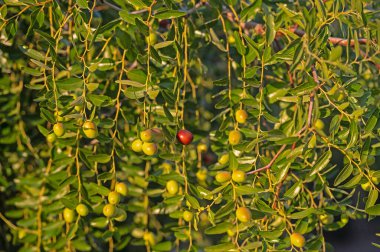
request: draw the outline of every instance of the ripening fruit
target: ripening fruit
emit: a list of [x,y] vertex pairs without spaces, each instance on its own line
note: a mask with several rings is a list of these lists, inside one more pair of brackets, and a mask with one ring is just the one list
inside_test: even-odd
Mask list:
[[325,126],[323,121],[319,119],[317,119],[314,124],[314,127],[319,130],[323,130]]
[[19,229],[18,232],[18,237],[20,240],[24,238],[26,235],[26,231],[22,229]]
[[46,138],[49,143],[53,143],[56,139],[56,135],[54,133],[50,133],[52,134],[49,134]]
[[233,35],[229,35],[228,38],[228,43],[231,44],[235,44],[236,40],[235,42],[235,37]]
[[140,139],[135,139],[132,143],[131,147],[133,151],[137,152],[141,152],[142,151],[142,147],[143,143]]
[[244,207],[239,207],[236,211],[236,216],[239,221],[245,223],[250,221],[251,219],[251,212],[248,208]]
[[338,89],[334,94],[335,97],[337,101],[342,101],[344,99],[345,95],[344,91],[342,89]]
[[119,203],[120,201],[120,196],[118,192],[114,191],[113,191],[109,193],[108,196],[108,202],[113,205],[115,205]]
[[106,204],[103,208],[103,212],[104,216],[108,217],[112,217],[115,213],[116,211],[116,207],[114,205],[110,204]]
[[156,144],[154,143],[144,142],[142,146],[142,149],[145,154],[149,156],[155,155],[157,152],[158,148]]
[[342,214],[341,217],[341,221],[343,224],[347,224],[349,220],[349,218],[346,214]]
[[98,133],[97,127],[94,122],[90,121],[87,121],[83,124],[82,128],[83,128],[84,135],[88,138],[92,139],[97,137]]
[[85,217],[83,216],[87,216],[89,212],[88,207],[84,204],[78,204],[76,207],[76,211],[79,215]]
[[361,184],[362,189],[366,191],[369,191],[371,187],[371,183],[369,181],[363,184]]
[[149,246],[154,246],[156,243],[154,234],[151,232],[146,232],[145,234],[144,232],[143,239],[146,241],[151,245]]
[[305,239],[303,235],[298,233],[294,233],[290,236],[291,244],[296,247],[301,248],[305,245]]
[[127,214],[123,209],[117,208],[116,210],[114,219],[119,222],[122,222],[126,220],[127,216]]
[[193,138],[193,134],[190,131],[182,129],[180,130],[179,130],[176,136],[179,142],[184,145],[188,145],[192,142]]
[[61,113],[57,111],[55,111],[54,114],[57,122],[61,122],[64,121],[64,117],[61,116],[62,113]]
[[234,229],[232,228],[228,229],[227,232],[228,236],[232,237],[235,236],[235,232],[236,233]]
[[157,35],[154,33],[150,33],[149,36],[146,37],[147,44],[148,43],[150,43],[152,45],[156,43],[157,41]]
[[197,151],[200,153],[208,151],[207,150],[207,145],[203,143],[199,143],[197,146]]
[[177,194],[179,187],[177,181],[173,180],[169,180],[166,184],[166,188],[168,193],[172,195],[173,195]]
[[172,165],[170,163],[166,162],[162,163],[162,165],[163,173],[166,174],[170,173],[172,170]]
[[238,170],[234,170],[232,174],[232,180],[236,182],[239,182],[240,183],[245,181],[246,179],[246,173],[244,171]]
[[66,222],[68,223],[72,223],[73,222],[75,217],[75,213],[72,209],[66,208],[63,211],[63,217],[65,221]]
[[193,213],[189,211],[184,211],[183,214],[183,218],[186,222],[190,222],[193,218]]
[[151,129],[149,129],[142,131],[140,134],[140,139],[144,142],[151,142],[153,138],[153,134]]
[[225,154],[224,154],[219,158],[218,162],[223,165],[228,163],[229,159],[229,154],[227,153]]
[[60,123],[56,123],[53,127],[54,134],[58,137],[60,137],[64,135],[65,131],[64,126],[63,124],[59,122]]
[[377,185],[378,183],[379,185],[379,179],[376,177],[372,177],[371,179],[373,183]]
[[246,111],[242,109],[238,109],[240,110],[237,110],[235,114],[235,118],[237,122],[243,124],[245,123],[247,118],[248,118],[248,115]]
[[196,176],[199,181],[205,181],[207,178],[207,173],[208,173],[207,169],[203,168],[201,169],[199,169],[196,174]]
[[319,218],[322,223],[322,224],[327,225],[333,223],[334,219],[333,215],[329,214],[323,214],[319,216]]
[[240,132],[236,130],[233,130],[229,132],[229,143],[232,145],[236,145],[240,143],[241,139],[241,137],[242,137]]
[[215,177],[215,180],[220,183],[224,183],[231,180],[231,173],[227,171],[221,171],[217,173]]
[[120,182],[116,184],[115,189],[116,192],[124,196],[126,196],[128,192],[128,189],[126,184],[121,182]]

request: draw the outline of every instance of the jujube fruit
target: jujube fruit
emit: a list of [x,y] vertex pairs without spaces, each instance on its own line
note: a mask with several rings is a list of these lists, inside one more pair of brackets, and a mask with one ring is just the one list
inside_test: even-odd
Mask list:
[[323,121],[319,119],[317,119],[314,124],[314,127],[319,130],[323,130],[325,126]]
[[190,131],[182,129],[180,130],[179,130],[176,136],[179,142],[184,145],[188,145],[192,142],[193,138],[193,134]]
[[144,142],[142,146],[142,150],[146,155],[151,156],[156,154],[158,149],[157,145],[154,143]]
[[208,173],[207,169],[201,168],[203,169],[199,169],[196,174],[197,179],[200,181],[205,181],[207,178],[207,173]]
[[208,151],[207,150],[207,145],[203,143],[199,143],[197,146],[197,151],[201,153],[202,152]]
[[114,191],[113,191],[109,193],[108,196],[108,202],[113,205],[115,205],[119,203],[120,201],[120,196],[118,192]]
[[294,233],[290,236],[291,244],[296,247],[301,248],[305,245],[305,239],[303,235],[298,233]]
[[177,194],[179,187],[177,181],[173,180],[169,180],[166,184],[166,188],[168,193],[172,195],[173,195]]
[[73,222],[75,217],[75,213],[72,209],[66,208],[63,211],[63,217],[65,221],[65,222],[69,223]]
[[234,170],[232,173],[232,180],[236,182],[239,182],[240,183],[245,181],[246,179],[246,173],[244,171],[238,170]]
[[371,187],[371,184],[368,180],[368,182],[361,184],[362,189],[366,191],[369,191]]
[[76,211],[80,216],[84,216],[83,217],[88,215],[89,211],[88,207],[84,204],[80,203],[82,204],[78,204],[76,207]]
[[246,207],[239,207],[236,211],[236,216],[239,221],[245,223],[250,221],[252,217],[251,216],[251,211]]
[[149,246],[154,246],[156,243],[154,234],[151,232],[145,232],[143,236],[143,239],[149,243],[151,245]]
[[62,123],[58,122],[59,123],[56,123],[53,127],[54,134],[58,137],[60,137],[64,135],[65,131],[64,125]]
[[228,163],[229,159],[229,154],[227,153],[225,154],[224,154],[219,158],[218,162],[223,165]]
[[193,213],[189,211],[184,211],[183,214],[183,218],[186,222],[190,222],[193,218]]
[[142,131],[140,134],[140,139],[144,142],[151,142],[153,138],[153,134],[151,129],[149,129]]
[[319,216],[320,221],[324,224],[327,225],[333,223],[334,219],[333,215],[329,214],[323,214]]
[[215,179],[216,181],[220,183],[224,183],[231,180],[231,173],[227,171],[220,171],[216,174]]
[[110,204],[106,204],[103,208],[103,212],[104,216],[108,217],[112,217],[115,213],[116,211],[116,207],[114,205]]
[[126,184],[121,182],[120,182],[116,184],[115,189],[116,192],[124,196],[126,196],[128,192],[128,188]]
[[245,123],[247,118],[248,118],[248,115],[246,111],[241,109],[239,110],[237,110],[235,114],[235,118],[237,122],[243,124]]
[[53,143],[56,139],[56,135],[54,133],[50,133],[49,136],[48,134],[46,138],[48,142]]
[[140,139],[135,139],[132,143],[131,147],[134,152],[140,152],[142,151],[142,147],[143,143]]
[[236,130],[231,130],[233,131],[230,131],[228,140],[231,145],[236,145],[240,143],[241,139],[241,137],[242,137],[240,132]]
[[85,123],[84,121],[83,127],[82,125],[84,135],[88,138],[92,139],[97,137],[98,133],[97,127],[94,122],[90,121],[86,121]]

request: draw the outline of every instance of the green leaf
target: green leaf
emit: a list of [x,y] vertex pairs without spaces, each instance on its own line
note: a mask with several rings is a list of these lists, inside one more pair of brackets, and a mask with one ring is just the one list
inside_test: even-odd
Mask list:
[[276,33],[274,21],[274,19],[273,15],[269,14],[267,15],[266,16],[266,29],[265,33],[266,37],[266,41],[267,45],[271,45],[275,37]]
[[252,186],[248,185],[244,185],[236,187],[236,192],[238,196],[246,195],[250,195],[260,192],[261,190]]
[[240,55],[245,55],[246,51],[246,47],[244,46],[240,36],[238,32],[236,30],[234,33],[235,42],[235,46],[237,50]]
[[114,175],[113,173],[109,172],[105,172],[103,173],[98,175],[97,178],[99,180],[109,180],[113,179]]
[[290,219],[301,219],[309,216],[313,214],[321,214],[322,212],[314,208],[308,208],[308,209],[298,212],[293,213],[290,215],[289,216]]
[[67,78],[69,79],[64,79],[56,81],[56,84],[58,88],[62,90],[66,90],[68,91],[84,87],[83,83],[83,79],[77,78]]
[[371,189],[368,196],[365,206],[365,209],[367,209],[375,205],[376,202],[378,198],[378,193],[377,189],[375,189],[371,187]]
[[380,214],[380,204],[379,204],[372,206],[365,210],[367,214],[375,216],[379,216]]
[[77,4],[79,7],[84,9],[88,9],[88,5],[87,0],[76,0]]
[[302,188],[302,181],[299,181],[296,183],[290,188],[285,192],[284,197],[291,199],[292,199],[297,196]]
[[332,153],[330,149],[320,156],[320,157],[317,161],[312,170],[310,174],[310,176],[312,176],[321,171],[328,165],[332,157]]
[[349,148],[355,145],[358,139],[359,135],[358,127],[358,123],[353,120],[352,120],[350,124],[350,138],[349,142],[347,146],[347,148]]
[[165,42],[161,42],[154,45],[154,47],[156,50],[167,47],[173,44],[175,42],[173,41],[163,41]]
[[127,80],[118,80],[114,82],[119,83],[123,85],[127,85],[135,87],[145,87],[145,84],[140,83],[135,81]]
[[205,252],[220,252],[235,251],[235,245],[231,243],[223,243],[218,245],[210,246],[205,248]]
[[345,188],[352,188],[358,185],[362,177],[362,174],[359,174],[355,176],[350,180],[346,183],[340,186],[340,187]]
[[212,235],[218,234],[222,234],[228,232],[226,231],[230,229],[234,226],[231,223],[227,222],[223,222],[211,227],[210,227],[205,230],[205,234]]
[[162,242],[157,244],[152,247],[152,250],[155,251],[171,251],[172,247],[172,242],[168,241],[164,241],[166,242]]
[[[34,49],[27,48],[25,45],[24,47],[20,47],[21,51],[28,56],[38,61],[40,61],[44,62],[45,60],[45,55],[42,53]],[[51,59],[51,57],[46,57],[46,58],[49,62]]]
[[188,194],[185,195],[186,198],[189,202],[192,208],[197,209],[201,208],[200,207],[200,205],[197,199],[194,197]]
[[351,164],[347,164],[340,172],[335,179],[334,184],[334,186],[338,186],[339,185],[344,181],[352,174],[353,170],[353,166]]
[[104,95],[88,94],[87,93],[87,97],[95,106],[99,107],[103,107],[112,106],[114,103],[111,99],[110,97]]
[[312,82],[307,82],[305,83],[300,85],[294,88],[289,90],[289,92],[293,95],[302,96],[300,95],[308,94],[316,87],[316,83]]
[[367,122],[365,129],[365,132],[369,133],[370,132],[374,129],[377,123],[378,119],[378,114],[377,112],[375,113],[371,116]]
[[165,10],[167,11],[160,12],[156,14],[155,13],[155,18],[162,19],[169,19],[181,17],[186,15],[187,13],[183,11],[173,10]]
[[106,154],[97,154],[95,155],[88,155],[87,158],[90,162],[91,161],[101,163],[108,163],[110,160],[111,158],[112,157]]

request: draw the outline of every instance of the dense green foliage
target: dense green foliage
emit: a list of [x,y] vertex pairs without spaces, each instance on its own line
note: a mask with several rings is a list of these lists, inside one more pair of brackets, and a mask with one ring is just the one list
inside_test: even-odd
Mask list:
[[376,204],[379,191],[380,170],[376,170],[375,159],[380,153],[379,137],[380,2],[373,0],[304,0],[286,1],[264,0],[217,0],[203,1],[157,0],[101,1],[69,0],[0,0],[0,234],[0,250],[41,251],[111,251],[115,250],[142,251],[331,251],[331,246],[325,242],[323,230],[340,230],[350,219],[365,218],[372,219],[380,214],[380,204]]

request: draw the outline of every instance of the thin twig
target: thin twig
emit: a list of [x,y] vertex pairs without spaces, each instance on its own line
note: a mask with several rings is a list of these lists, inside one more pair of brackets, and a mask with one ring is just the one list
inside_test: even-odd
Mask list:
[[[240,27],[245,30],[254,30],[256,34],[261,35],[265,35],[265,26],[266,25],[255,22],[250,21],[252,22],[240,22]],[[328,40],[331,43],[335,45],[348,46],[354,46],[355,42],[354,38],[350,40],[342,38],[334,37],[329,37]],[[290,26],[289,31],[290,31],[297,35],[301,37],[305,35],[305,31],[298,29],[296,25],[291,27]],[[227,17],[231,22],[235,22],[236,20],[233,13],[229,10],[225,11]],[[363,38],[361,38],[357,40],[359,44],[365,44],[369,41],[368,40]],[[285,34],[281,31],[277,31],[276,35],[277,39],[279,37],[281,37]]]
[[265,166],[260,168],[246,173],[248,175],[261,172],[262,171],[269,169],[276,160],[278,157],[286,147],[287,145],[285,144],[283,145],[282,145],[278,152],[275,155],[269,163]]

